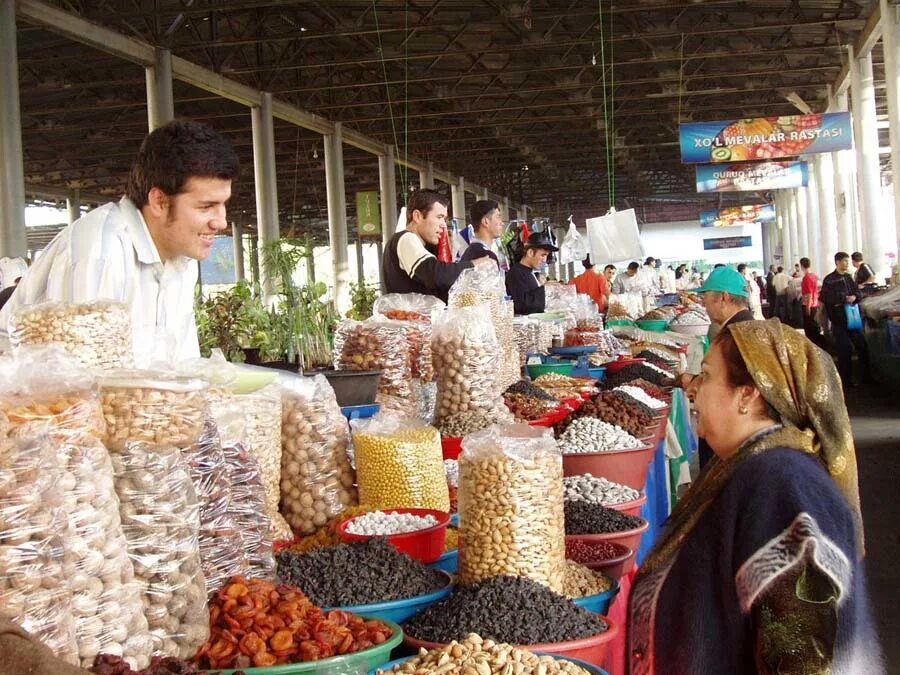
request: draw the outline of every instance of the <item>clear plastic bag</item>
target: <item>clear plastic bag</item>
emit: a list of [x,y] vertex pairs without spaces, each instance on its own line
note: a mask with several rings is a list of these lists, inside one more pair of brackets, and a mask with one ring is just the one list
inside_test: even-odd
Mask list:
[[178,447],[157,445],[133,440],[111,456],[124,533],[136,580],[141,586],[145,616],[149,624],[154,653],[189,659],[207,638],[209,631],[206,584],[201,567],[198,541],[200,526],[199,505],[187,465]]
[[560,263],[565,264],[576,262],[580,262],[588,256],[589,251],[587,242],[583,236],[577,231],[573,216],[569,216],[569,226],[560,248]]
[[111,452],[119,451],[129,442],[140,441],[155,445],[168,445],[185,448],[197,443],[200,439],[207,410],[206,392],[207,384],[201,380],[153,371],[139,370],[122,370],[105,375],[100,381],[103,413],[107,428],[104,442]]
[[281,429],[282,455],[281,488],[281,512],[296,534],[310,535],[347,508],[358,504],[355,473],[349,461],[350,436],[346,419],[337,403],[333,389],[324,376],[302,377],[283,375],[280,379],[283,409]]
[[551,350],[554,333],[554,328],[551,322],[530,318],[531,317],[515,317],[513,325],[514,329],[514,341],[518,351],[520,365],[525,365],[528,354],[547,354]]
[[607,321],[614,319],[630,319],[634,320],[643,314],[643,298],[641,294],[637,293],[624,293],[622,294],[611,294],[609,298],[609,302],[607,314]]
[[131,368],[134,361],[130,310],[126,304],[109,301],[96,301],[91,303],[75,304],[52,302],[22,307],[11,315],[9,329],[11,346],[15,349],[21,346],[54,343],[62,346],[85,366],[91,368]]
[[381,370],[378,390],[380,395],[408,399],[412,396],[410,384],[411,375],[410,352],[403,323],[386,319],[374,317],[365,321],[342,321],[335,331],[334,354],[335,368],[339,370],[362,371]]
[[380,413],[372,418],[351,420],[351,424],[357,471],[360,503],[379,508],[427,508],[450,512],[449,493],[444,471],[440,437],[438,430],[413,417],[387,413]]
[[495,426],[463,438],[463,451],[459,458],[459,578],[462,583],[476,583],[498,575],[525,576],[562,593],[565,570],[564,492],[562,458],[550,430],[521,424],[505,426]]
[[65,581],[64,572],[73,565],[70,552],[65,543],[70,534],[70,524],[62,503],[56,446],[50,439],[46,426],[39,423],[29,423],[14,430],[4,415],[0,415],[0,617],[18,624],[48,647],[58,657],[72,664],[79,664],[72,608],[72,591]]
[[437,297],[413,293],[392,293],[383,295],[377,298],[373,306],[373,314],[383,316],[388,319],[401,320],[430,321],[432,311],[444,308],[446,304]]
[[202,571],[206,581],[207,593],[212,594],[227,583],[232,576],[246,576],[249,572],[249,564],[244,553],[243,543],[232,513],[232,499],[231,485],[216,424],[212,417],[207,417],[200,442],[181,450],[187,464],[199,505],[200,528],[198,537]]

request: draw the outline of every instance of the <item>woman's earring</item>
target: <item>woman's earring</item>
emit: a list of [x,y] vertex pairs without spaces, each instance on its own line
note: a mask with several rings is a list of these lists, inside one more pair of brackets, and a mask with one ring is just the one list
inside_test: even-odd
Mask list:
[[742,405],[739,409],[740,414],[744,414],[744,415],[748,414],[749,411],[747,407],[743,406]]

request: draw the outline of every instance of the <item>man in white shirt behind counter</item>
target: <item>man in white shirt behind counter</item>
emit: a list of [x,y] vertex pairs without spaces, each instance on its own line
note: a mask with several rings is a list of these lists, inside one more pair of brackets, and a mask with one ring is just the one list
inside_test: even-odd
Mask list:
[[209,257],[215,235],[226,228],[226,205],[231,195],[231,184],[238,174],[238,159],[228,140],[208,126],[194,121],[176,120],[153,131],[144,140],[130,172],[125,195],[119,202],[111,202],[90,212],[59,233],[23,277],[14,294],[0,312],[0,330],[6,332],[11,314],[22,307],[44,302],[84,303],[104,299],[122,302],[130,307],[135,364],[143,367],[156,360],[173,360],[200,356],[193,304],[198,272],[196,261]]

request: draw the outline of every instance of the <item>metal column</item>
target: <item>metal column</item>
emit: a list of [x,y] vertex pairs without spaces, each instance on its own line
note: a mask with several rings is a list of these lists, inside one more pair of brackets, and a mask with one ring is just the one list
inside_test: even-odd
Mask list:
[[[856,229],[855,220],[856,213],[854,208],[855,162],[854,150],[843,150],[831,154],[834,166],[835,184],[835,191],[834,195],[837,226],[837,239],[836,250],[844,251],[850,253],[857,250],[855,233]],[[830,108],[835,112],[848,112],[848,97],[846,93],[833,96]],[[830,259],[825,263],[830,267]]]
[[27,241],[25,223],[25,194],[19,92],[16,29],[16,2],[12,0],[0,0],[0,80],[3,84],[3,94],[0,98],[0,175],[0,257],[18,257],[27,255]]
[[859,192],[859,213],[862,236],[861,249],[878,275],[884,270],[886,253],[893,247],[890,240],[894,237],[886,237],[887,227],[882,226],[880,168],[875,93],[871,53],[857,59],[851,46],[850,54],[851,95],[857,163],[857,180]]
[[509,198],[505,196],[500,203],[501,213],[501,217],[504,223],[509,222],[510,218],[510,211]]
[[464,177],[460,176],[456,185],[451,185],[451,197],[452,217],[458,219],[460,228],[465,228],[467,224],[467,217],[465,205],[465,181]]
[[885,61],[886,93],[888,112],[891,155],[891,167],[899,167],[893,170],[892,184],[894,199],[894,227],[890,228],[884,221],[882,227],[887,231],[884,238],[886,243],[894,243],[888,253],[897,253],[896,245],[900,238],[900,18],[896,4],[885,0],[880,0],[883,48]]
[[272,94],[267,92],[261,92],[261,106],[251,108],[252,120],[252,135],[255,177],[257,218],[257,230],[262,251],[262,271],[261,285],[264,296],[268,298],[275,294],[274,280],[266,268],[265,252],[267,245],[279,240],[279,226],[272,107]]
[[786,191],[788,204],[788,229],[787,244],[783,260],[781,265],[787,270],[792,269],[793,261],[796,257],[796,253],[798,241],[799,202],[798,195],[798,188]]
[[145,68],[148,118],[149,130],[152,131],[174,119],[174,102],[172,82],[172,63],[170,50],[162,48],[155,48],[155,64]]
[[349,276],[348,243],[342,136],[342,123],[335,123],[333,133],[324,136],[329,235],[329,244],[331,249],[333,270],[334,300],[336,305],[343,303],[349,291]]
[[244,258],[243,225],[235,220],[232,225],[233,248],[235,277],[236,282],[241,281],[246,279],[245,273]]
[[249,237],[249,252],[250,266],[253,283],[261,286],[261,279],[259,259],[259,239],[257,234],[254,234]]
[[73,223],[81,217],[80,210],[81,204],[79,188],[75,188],[70,191],[70,195],[67,199],[67,207],[69,224]]
[[376,245],[378,265],[379,279],[380,290],[381,294],[386,294],[386,288],[384,278],[382,260],[383,262],[383,255],[384,247],[381,240],[377,240]]
[[[382,230],[382,238],[383,244],[385,247],[394,234],[397,227],[397,200],[394,153],[393,146],[388,146],[386,154],[378,156]],[[381,258],[381,253],[379,253],[379,261]]]
[[838,245],[838,231],[835,195],[835,188],[833,154],[825,153],[817,156],[818,162],[819,206],[821,230],[821,242],[819,260],[814,266],[822,275],[830,270],[832,260]]
[[488,188],[483,188],[480,199],[484,200],[488,200],[489,198],[489,192]]
[[420,170],[419,175],[420,185],[420,189],[434,189],[434,180],[433,173],[434,171],[433,162],[428,161],[426,169]]
[[357,237],[356,246],[357,278],[357,282],[360,286],[365,284],[364,256],[362,240]]

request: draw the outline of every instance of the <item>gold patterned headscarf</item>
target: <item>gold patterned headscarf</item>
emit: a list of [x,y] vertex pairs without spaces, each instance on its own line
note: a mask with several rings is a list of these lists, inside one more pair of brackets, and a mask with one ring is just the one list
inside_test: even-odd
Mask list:
[[831,357],[794,329],[786,328],[777,318],[764,321],[749,321],[732,324],[729,329],[752,377],[764,399],[776,410],[786,431],[797,430],[810,440],[799,448],[817,456],[824,465],[854,512],[860,539],[863,535],[855,450],[850,424],[837,371]]

